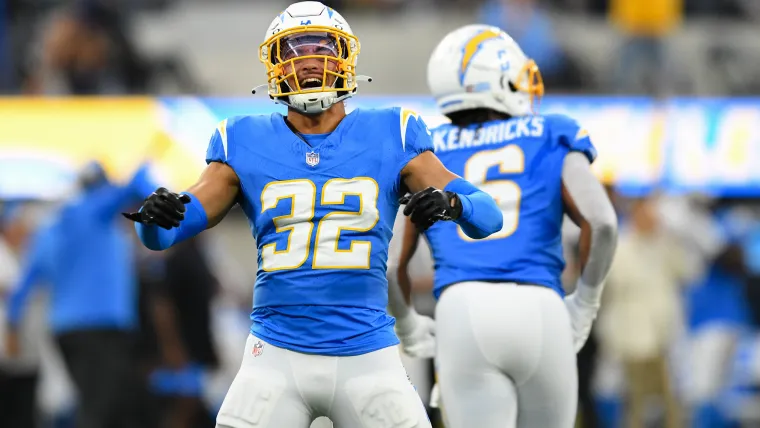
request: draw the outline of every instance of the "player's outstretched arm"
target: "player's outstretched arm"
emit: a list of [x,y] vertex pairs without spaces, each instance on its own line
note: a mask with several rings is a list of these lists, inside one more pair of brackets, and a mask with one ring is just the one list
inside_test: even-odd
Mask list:
[[503,225],[503,216],[493,198],[470,183],[449,171],[432,152],[427,151],[418,155],[405,166],[401,173],[405,184],[414,194],[407,200],[404,212],[420,230],[425,230],[438,220],[452,220],[459,224],[466,235],[475,239],[484,238],[500,230]]
[[204,230],[218,224],[235,203],[239,190],[239,180],[232,167],[220,162],[211,162],[203,172],[197,183],[181,194],[171,192],[164,188],[159,188],[147,198],[138,213],[125,214],[126,217],[136,222],[136,232],[146,247],[156,251],[163,250],[198,234]]
[[233,169],[229,165],[219,162],[211,162],[206,168],[199,179],[197,183],[192,186],[185,192],[195,196],[203,207],[207,217],[207,229],[216,226],[226,215],[236,202],[240,188],[239,178]]
[[589,160],[583,153],[571,152],[565,157],[562,175],[562,196],[566,212],[581,229],[580,249],[581,275],[574,293],[566,299],[574,329],[576,350],[580,350],[587,338],[600,304],[604,281],[610,269],[616,248],[617,236],[617,218],[613,207],[602,185],[591,172]]

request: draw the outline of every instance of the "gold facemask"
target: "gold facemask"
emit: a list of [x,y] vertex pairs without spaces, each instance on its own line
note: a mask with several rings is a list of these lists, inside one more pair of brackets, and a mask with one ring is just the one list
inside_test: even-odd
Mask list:
[[[283,97],[292,95],[339,91],[353,92],[357,85],[356,63],[360,48],[359,40],[355,36],[336,28],[314,25],[307,25],[292,28],[279,32],[268,38],[259,48],[259,59],[265,66],[267,70],[267,83],[269,95],[273,97]],[[283,52],[287,50],[286,46],[289,39],[301,35],[305,36],[317,35],[325,39],[321,42],[334,48],[329,53],[321,54],[310,54],[283,58]],[[312,58],[323,61],[322,87],[302,88],[296,73],[296,62]]]
[[543,96],[545,91],[541,73],[536,63],[532,60],[528,60],[519,72],[516,80],[513,84],[517,91],[529,94],[531,98],[531,109],[534,114],[537,114],[540,101]]

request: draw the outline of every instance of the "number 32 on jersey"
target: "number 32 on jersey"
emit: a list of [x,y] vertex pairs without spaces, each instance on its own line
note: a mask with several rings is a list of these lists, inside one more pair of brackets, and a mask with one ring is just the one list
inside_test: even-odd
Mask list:
[[[464,173],[464,178],[468,181],[493,197],[502,212],[503,218],[503,226],[501,230],[483,239],[494,239],[505,238],[511,235],[516,231],[519,222],[520,204],[522,195],[520,187],[514,181],[501,179],[491,180],[486,179],[489,169],[498,166],[500,174],[518,174],[523,172],[525,167],[524,152],[519,146],[512,144],[498,149],[478,152],[470,157],[465,164]],[[475,241],[470,238],[458,227],[459,236],[466,241]]]
[[359,177],[351,179],[330,179],[322,187],[321,200],[317,201],[317,188],[311,180],[301,179],[271,182],[264,187],[261,194],[261,206],[262,213],[277,206],[282,199],[291,199],[291,213],[272,218],[277,233],[288,233],[286,249],[277,250],[275,243],[264,245],[261,250],[262,267],[266,272],[299,268],[305,263],[312,249],[311,240],[314,224],[313,219],[317,202],[322,206],[343,205],[347,195],[359,196],[360,206],[358,211],[331,211],[318,222],[316,237],[313,247],[314,255],[312,262],[312,269],[369,269],[372,242],[360,240],[352,240],[348,249],[338,249],[340,233],[345,230],[364,232],[371,230],[377,223],[379,219],[377,204],[379,189],[377,182],[369,177]]

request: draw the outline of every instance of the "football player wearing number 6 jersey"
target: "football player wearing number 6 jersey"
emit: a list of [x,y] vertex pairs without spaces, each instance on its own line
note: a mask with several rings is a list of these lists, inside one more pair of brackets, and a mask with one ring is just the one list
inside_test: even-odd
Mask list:
[[[571,118],[560,115],[537,115],[531,110],[544,90],[538,68],[506,33],[494,27],[472,24],[448,34],[435,49],[428,66],[428,81],[439,107],[452,122],[432,131],[434,151],[445,166],[491,195],[497,201],[503,216],[503,228],[483,240],[472,240],[459,225],[439,222],[424,232],[430,246],[435,265],[434,293],[438,301],[436,309],[436,369],[442,409],[448,428],[496,428],[511,427],[544,428],[570,428],[574,425],[577,397],[576,353],[584,345],[599,306],[603,282],[609,269],[616,244],[616,214],[603,188],[589,169],[597,154],[586,131]],[[561,241],[561,227],[565,213],[581,227],[582,274],[575,292],[565,299],[560,279],[564,266]],[[407,223],[398,270],[388,276],[394,283],[397,277],[405,295],[396,302],[408,301],[409,283],[406,267],[417,243],[418,230]]]
[[267,90],[274,101],[288,106],[288,115],[234,117],[221,122],[211,138],[206,157],[208,165],[196,185],[180,195],[161,188],[148,198],[139,212],[130,214],[142,243],[151,249],[160,251],[219,223],[233,205],[239,203],[248,218],[258,249],[258,272],[255,286],[251,330],[241,367],[218,413],[217,428],[307,428],[318,416],[328,416],[337,427],[402,426],[406,428],[431,427],[422,404],[400,361],[393,319],[386,311],[388,292],[386,273],[388,246],[401,197],[409,191],[413,194],[404,200],[406,214],[423,230],[438,221],[454,221],[472,238],[483,238],[502,228],[502,217],[492,197],[445,169],[432,152],[432,137],[417,113],[405,109],[357,110],[347,115],[343,101],[356,92],[356,63],[361,44],[340,14],[318,2],[301,2],[292,5],[274,19],[258,52],[267,70]]

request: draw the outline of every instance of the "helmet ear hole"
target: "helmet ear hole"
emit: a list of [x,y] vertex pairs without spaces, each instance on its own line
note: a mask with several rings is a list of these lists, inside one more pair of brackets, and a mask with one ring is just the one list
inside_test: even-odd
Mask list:
[[[334,85],[337,89],[344,86],[344,78],[342,77],[337,77]],[[337,91],[338,98],[344,96],[349,93],[346,91]]]
[[339,38],[339,43],[341,48],[342,56],[341,54],[343,60],[348,59],[348,46],[346,42],[343,38]]
[[[286,81],[284,81],[280,83],[280,89],[281,93],[286,93],[290,91],[291,90],[289,87],[289,86]],[[279,98],[281,97],[276,97]]]

